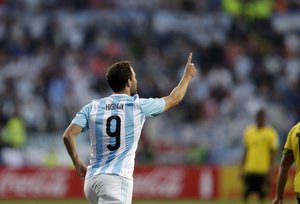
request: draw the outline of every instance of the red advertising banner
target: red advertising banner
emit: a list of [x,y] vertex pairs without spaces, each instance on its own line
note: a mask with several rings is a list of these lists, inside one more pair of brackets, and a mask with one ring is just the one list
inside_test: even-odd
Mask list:
[[217,198],[218,194],[218,173],[216,168],[212,167],[199,166],[195,167],[185,166],[139,166],[135,168],[134,179],[134,198],[139,198],[144,199],[151,198],[172,199],[181,198],[210,199]]
[[[240,199],[242,187],[241,179],[238,176],[238,166],[221,167],[203,166],[137,166],[134,175],[134,198],[143,199],[182,199],[186,198],[197,199]],[[0,168],[0,199],[19,198],[84,198],[83,187],[83,181],[77,175],[74,169],[58,168],[43,168]],[[295,170],[289,172],[289,178],[285,190],[285,196],[288,198],[294,197],[293,186],[293,177]],[[275,171],[273,175],[270,195],[273,197],[275,190],[277,171]]]
[[0,198],[67,198],[84,197],[83,192],[83,181],[78,177],[73,169],[55,168],[23,168],[19,169],[9,168],[0,168]]
[[[218,189],[219,194],[218,197],[222,199],[236,199],[241,200],[244,186],[243,185],[243,181],[240,175],[240,167],[236,165],[237,166],[227,166],[219,167],[219,191]],[[289,172],[289,174],[285,188],[284,195],[285,198],[295,198],[295,196],[293,184],[293,178],[295,173],[295,169],[293,167]],[[276,190],[276,184],[278,172],[278,167],[272,174],[272,175],[269,192],[269,199],[275,198],[274,197]]]
[[[296,171],[295,166],[292,166],[288,173],[288,176],[287,181],[285,186],[284,197],[285,198],[295,198],[294,185],[294,178]],[[270,195],[272,199],[275,196],[276,192],[276,186],[277,178],[279,171],[279,169],[277,169],[273,172],[272,177],[271,184],[271,188]]]
[[[134,198],[139,198],[143,199],[152,198],[166,199],[191,198],[212,199],[218,197],[218,169],[213,167],[165,166],[139,166],[135,168],[134,181]],[[15,198],[83,198],[83,181],[78,177],[73,169],[57,168],[23,168],[19,169],[9,168],[0,168],[0,198],[4,199]]]

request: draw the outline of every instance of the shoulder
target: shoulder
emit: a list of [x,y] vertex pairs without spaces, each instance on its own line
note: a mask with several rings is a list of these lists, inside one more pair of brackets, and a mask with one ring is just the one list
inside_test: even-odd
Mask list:
[[295,125],[292,127],[295,129],[299,132],[300,132],[300,122]]
[[83,106],[83,109],[91,109],[91,107],[97,104],[99,104],[99,103],[101,99],[93,99],[93,100]]
[[94,99],[88,103],[83,106],[81,110],[86,112],[90,112],[91,110],[96,109],[100,106],[98,105],[104,102],[102,101],[104,101],[108,98],[106,97],[107,98],[95,99]]
[[251,124],[247,126],[246,127],[244,131],[246,133],[252,132],[252,131],[256,129],[256,126],[253,124]]
[[128,103],[135,104],[140,104],[141,100],[141,99],[138,94],[136,94],[132,96],[127,95],[122,97],[121,99],[120,97],[120,101],[121,101],[128,104]]
[[300,137],[300,123],[299,123],[295,125],[290,129],[290,130],[287,136],[286,141],[285,148],[290,149],[292,149],[292,143],[298,143],[298,137]]
[[276,130],[273,126],[269,125],[267,127],[266,125],[266,130],[271,133],[274,134],[278,135],[277,134],[277,131]]
[[89,103],[85,105],[87,106],[91,106],[90,107],[99,105],[101,103],[106,102],[106,100],[110,97],[102,97],[104,98],[94,99]]
[[154,117],[158,115],[164,111],[165,107],[166,104],[164,99],[162,98],[142,98],[138,101],[140,101],[140,107],[143,113],[146,117]]
[[164,101],[164,99],[162,98],[154,98],[151,97],[147,98],[140,98],[138,99],[142,102],[151,102],[160,101]]
[[131,100],[136,101],[134,102],[139,102],[140,100],[140,98],[138,94],[134,94],[136,95],[130,96]]
[[291,128],[289,132],[289,135],[294,134],[300,134],[300,122],[298,123]]
[[141,105],[141,107],[146,107],[163,106],[164,108],[165,104],[165,100],[162,98],[140,98],[139,101]]

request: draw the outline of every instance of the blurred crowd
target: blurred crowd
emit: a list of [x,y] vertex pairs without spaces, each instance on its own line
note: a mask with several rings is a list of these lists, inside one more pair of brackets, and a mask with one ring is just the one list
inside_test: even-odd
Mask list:
[[[178,82],[182,73],[189,52],[193,51],[193,60],[199,70],[198,75],[192,82],[187,94],[180,106],[157,118],[148,121],[142,135],[137,162],[144,163],[235,163],[240,159],[243,128],[253,121],[253,115],[258,108],[266,106],[270,122],[279,132],[283,142],[288,129],[300,119],[300,24],[300,3],[296,0],[266,0],[262,1],[220,0],[199,1],[195,0],[182,0],[152,1],[130,0],[123,1],[111,0],[0,0],[0,144],[1,150],[0,164],[8,164],[12,154],[24,156],[24,152],[38,144],[50,156],[57,151],[53,146],[48,148],[47,142],[60,139],[63,131],[80,108],[94,98],[99,98],[110,94],[105,78],[106,67],[119,60],[129,60],[136,71],[140,97],[161,97],[167,95]],[[27,158],[27,162],[19,161],[23,164],[34,163]]]

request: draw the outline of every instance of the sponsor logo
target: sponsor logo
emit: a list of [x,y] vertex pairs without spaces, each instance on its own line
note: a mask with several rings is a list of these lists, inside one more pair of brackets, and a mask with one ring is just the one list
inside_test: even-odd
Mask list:
[[0,197],[55,197],[57,198],[66,196],[68,189],[68,181],[71,176],[68,171],[54,169],[52,170],[47,170],[39,169],[32,171],[19,171],[11,169],[5,169],[0,172]]
[[134,197],[144,197],[142,196],[150,197],[169,197],[167,198],[177,197],[181,194],[184,187],[184,179],[185,175],[183,170],[178,169],[166,168],[156,168],[149,172],[140,172],[134,176]]

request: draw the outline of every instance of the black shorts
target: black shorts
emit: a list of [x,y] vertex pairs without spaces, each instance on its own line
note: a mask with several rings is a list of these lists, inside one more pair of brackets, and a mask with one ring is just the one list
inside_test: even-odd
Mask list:
[[260,198],[265,198],[268,193],[269,187],[269,183],[267,175],[263,174],[257,174],[247,173],[249,174],[245,174],[244,181],[244,196],[248,198],[249,194],[254,193],[254,192],[259,194]]
[[298,204],[300,204],[300,193],[298,192],[296,192],[296,196]]

